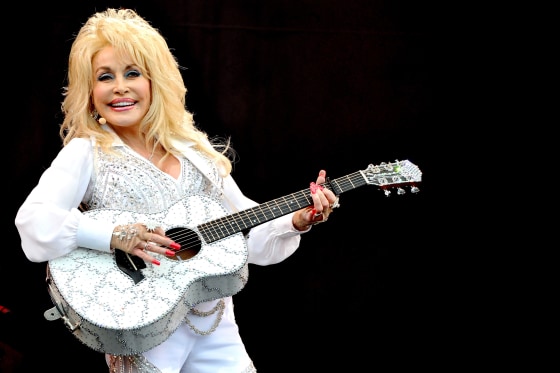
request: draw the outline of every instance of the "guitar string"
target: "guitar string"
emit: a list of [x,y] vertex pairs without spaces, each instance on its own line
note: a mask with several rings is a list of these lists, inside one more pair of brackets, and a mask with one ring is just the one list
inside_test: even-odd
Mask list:
[[[204,223],[199,226],[199,230],[208,235],[213,231],[218,238],[226,237],[247,227],[241,223],[247,219],[241,218],[237,218],[230,215],[216,220],[212,222]],[[255,211],[260,210],[266,221],[277,217],[274,211],[267,212],[267,210],[262,211],[269,206],[278,206],[282,212],[281,216],[292,211],[290,208],[288,212],[284,212],[281,205],[289,206],[285,201],[286,197],[282,197],[251,209],[239,212],[239,216],[243,215],[248,216],[252,213],[251,216],[255,215],[260,222],[259,216]],[[200,242],[197,234],[191,230],[186,229],[177,234],[169,236],[182,243],[182,246],[187,244],[187,250],[192,245],[199,246]],[[341,191],[345,191],[356,187],[356,183],[351,179],[364,181],[360,171],[342,178],[330,182],[336,184]],[[302,208],[311,204],[311,199],[307,195],[308,190],[304,190],[291,195],[301,194],[304,198],[306,203],[305,205],[298,203],[298,208]],[[222,228],[225,229],[224,222],[228,222],[230,225],[234,225],[238,228],[231,233],[226,230],[227,235],[223,235]]]
[[[293,211],[292,207],[288,205],[290,203],[285,200],[291,196],[296,200],[299,209],[311,205],[311,197],[307,195],[308,190],[303,190],[287,196],[276,199],[255,207],[248,210],[242,211],[235,215],[239,217],[230,215],[219,218],[211,222],[200,224],[198,227],[202,234],[212,238],[223,238],[249,227],[242,223],[250,217],[256,217],[256,221],[261,221],[261,217],[265,218],[265,222]],[[167,235],[174,240],[181,243],[182,248],[179,252],[200,246],[200,240],[197,233],[187,228],[180,231]],[[228,224],[235,228],[230,234],[226,226]],[[275,213],[275,208],[280,208],[281,215]],[[337,179],[332,183],[339,184],[345,184]],[[346,182],[347,186],[354,186],[356,183]],[[300,203],[303,198],[305,204]],[[227,234],[224,235],[224,229]]]
[[[256,217],[258,222],[261,216],[265,218],[264,222],[277,217],[272,207],[278,207],[282,213],[277,216],[282,216],[293,211],[286,201],[287,195],[247,210],[237,213],[236,216],[231,215],[222,217],[210,222],[200,224],[198,227],[202,234],[215,239],[211,243],[217,239],[223,238],[249,227],[242,223],[250,217]],[[362,173],[359,171],[354,173],[330,182],[343,192],[365,184]],[[188,249],[200,245],[200,240],[197,233],[187,228],[176,234],[171,234],[170,238],[180,242],[182,246],[186,245]],[[311,205],[311,200],[307,193],[307,189],[293,194],[290,196],[303,196],[306,203],[304,206],[298,200],[298,209]],[[405,164],[406,169],[394,172],[406,180],[413,178]],[[226,228],[226,223],[235,228],[231,232]],[[286,213],[282,206],[289,208]],[[323,184],[328,189],[329,185]],[[357,181],[361,182],[356,185]],[[182,249],[178,252],[185,250],[186,249]],[[390,167],[391,171],[394,168]],[[261,214],[257,213],[259,210]],[[226,233],[224,236],[224,229]]]
[[[214,241],[220,238],[226,237],[234,233],[239,232],[248,227],[244,222],[255,217],[257,221],[261,221],[263,216],[266,222],[273,218],[287,214],[292,210],[289,206],[285,199],[279,199],[266,203],[261,206],[257,206],[248,210],[239,212],[237,217],[231,215],[225,216],[214,221],[201,224],[198,227],[203,236]],[[177,233],[169,234],[169,237],[180,243],[182,247],[186,245],[186,249],[201,245],[197,234],[188,228],[186,228]],[[304,197],[306,203],[309,203],[303,191],[299,193]],[[280,210],[281,214],[277,213],[277,209],[272,210],[274,206]],[[228,226],[233,229],[230,234],[228,230]],[[298,200],[298,206],[303,205]],[[287,211],[284,207],[288,207]]]

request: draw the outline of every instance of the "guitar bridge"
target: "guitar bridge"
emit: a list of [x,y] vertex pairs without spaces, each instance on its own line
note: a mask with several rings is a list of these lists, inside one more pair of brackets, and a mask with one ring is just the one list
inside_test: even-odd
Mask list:
[[115,260],[118,267],[121,271],[127,275],[137,284],[144,279],[144,275],[140,270],[146,268],[145,262],[140,258],[136,256],[132,256],[125,252],[116,248],[114,252],[115,256]]

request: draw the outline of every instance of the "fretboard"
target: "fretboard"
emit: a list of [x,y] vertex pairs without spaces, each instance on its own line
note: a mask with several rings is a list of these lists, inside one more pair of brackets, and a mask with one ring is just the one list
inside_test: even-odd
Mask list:
[[[309,188],[270,201],[248,209],[208,222],[201,224],[197,227],[206,242],[210,243],[264,223],[308,206],[313,204]],[[351,174],[323,183],[323,187],[330,189],[337,195],[367,184],[366,180],[361,171],[358,171]]]

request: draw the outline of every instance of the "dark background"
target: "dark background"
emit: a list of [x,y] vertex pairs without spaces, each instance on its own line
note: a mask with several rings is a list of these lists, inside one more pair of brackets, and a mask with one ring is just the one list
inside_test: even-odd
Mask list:
[[25,258],[13,220],[18,208],[60,149],[58,129],[62,119],[60,110],[68,53],[75,34],[90,15],[107,7],[133,7],[163,33],[181,65],[188,92],[187,105],[199,126],[212,136],[230,136],[240,157],[232,173],[245,194],[261,203],[306,188],[322,167],[334,179],[377,163],[408,159],[424,172],[419,194],[387,197],[375,186],[366,186],[341,195],[341,205],[328,221],[303,236],[299,251],[281,264],[266,267],[250,266],[250,283],[234,297],[241,334],[259,372],[326,371],[337,365],[347,371],[390,364],[395,368],[432,359],[437,353],[433,340],[442,326],[438,316],[445,312],[435,285],[440,279],[432,257],[437,247],[441,220],[436,207],[434,178],[438,145],[435,139],[434,94],[437,62],[433,52],[434,10],[425,2],[397,0],[331,0],[179,1],[164,0],[134,2],[43,3],[25,10],[25,17],[9,30],[13,35],[4,46],[4,76],[9,98],[4,100],[4,110],[12,113],[8,143],[9,176],[6,243],[0,269],[0,368],[7,372],[28,372],[48,368],[61,372],[104,372],[106,368],[102,355],[81,344],[59,321],[47,322],[42,313],[52,306],[45,284],[45,263],[31,263]]

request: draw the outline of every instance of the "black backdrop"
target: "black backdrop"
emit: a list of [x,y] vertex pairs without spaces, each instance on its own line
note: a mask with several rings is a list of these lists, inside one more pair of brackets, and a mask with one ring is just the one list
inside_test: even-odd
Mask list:
[[8,372],[49,368],[61,372],[99,372],[105,369],[102,355],[81,344],[60,322],[47,322],[42,313],[52,306],[45,285],[45,263],[30,263],[23,254],[13,220],[17,209],[61,147],[58,130],[67,59],[73,36],[89,15],[106,7],[133,7],[163,33],[182,67],[188,91],[187,104],[199,126],[213,136],[230,136],[240,156],[232,174],[247,195],[261,203],[305,188],[322,167],[333,179],[381,162],[408,159],[424,172],[419,194],[388,197],[371,185],[341,195],[341,206],[326,224],[320,225],[304,236],[299,250],[283,263],[266,267],[250,266],[250,282],[235,298],[237,318],[248,350],[260,372],[321,371],[340,365],[344,371],[390,363],[396,366],[427,358],[432,354],[425,340],[434,332],[434,315],[441,311],[433,302],[431,254],[438,231],[433,205],[435,163],[427,156],[434,152],[433,77],[435,72],[431,10],[423,2],[398,0],[342,0],[193,1],[163,0],[134,2],[76,2],[71,5],[43,3],[27,10],[26,19],[13,25],[4,56],[4,77],[9,83],[9,99],[4,108],[12,113],[9,138],[5,139],[12,151],[5,163],[12,166],[8,174],[7,244],[0,265],[0,353],[4,353],[2,368]]

